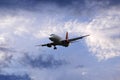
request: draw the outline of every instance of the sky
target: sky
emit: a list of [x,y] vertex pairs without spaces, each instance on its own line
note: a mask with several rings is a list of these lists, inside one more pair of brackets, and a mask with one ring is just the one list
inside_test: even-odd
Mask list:
[[[120,48],[119,50],[120,44],[120,1],[118,0],[0,0],[0,80],[119,80],[120,78]],[[60,36],[64,39],[67,31],[69,34],[69,38],[71,38],[89,34],[90,36],[80,40],[77,42],[70,44],[70,46],[66,48],[65,47],[57,46],[57,50],[52,49],[54,48],[42,47],[36,47],[35,45],[47,43],[52,42],[48,38],[50,34],[56,34]]]

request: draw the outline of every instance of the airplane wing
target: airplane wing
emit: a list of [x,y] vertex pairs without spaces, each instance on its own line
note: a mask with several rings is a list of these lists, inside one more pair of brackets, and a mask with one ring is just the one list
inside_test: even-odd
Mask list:
[[83,38],[88,36],[90,35],[86,35],[84,36],[78,37],[76,38],[68,39],[69,42],[72,42]]
[[54,43],[46,43],[48,44],[44,44],[36,45],[37,46],[49,46],[47,47],[54,45]]

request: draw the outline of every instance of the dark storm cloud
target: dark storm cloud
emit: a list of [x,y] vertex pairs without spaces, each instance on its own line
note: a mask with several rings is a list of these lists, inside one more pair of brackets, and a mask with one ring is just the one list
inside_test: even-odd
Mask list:
[[[86,2],[90,2],[95,1],[96,3],[99,2],[106,2],[103,0],[90,0],[92,1],[86,0],[0,0],[0,8],[15,9],[22,9],[35,10],[37,5],[41,5],[46,4],[47,6],[47,4],[51,5],[55,4],[61,7],[71,6],[74,7],[79,6],[80,7],[81,6],[82,7],[86,6]],[[116,5],[120,4],[120,0],[107,0],[105,1],[109,1],[109,5],[108,6]]]
[[21,76],[9,75],[0,75],[0,80],[31,80],[28,75]]
[[34,59],[27,55],[25,55],[25,61],[24,59],[25,63],[26,64],[27,64],[35,68],[57,68],[65,64],[67,64],[67,62],[65,60],[55,59],[53,55],[43,54],[42,53],[39,57],[35,58]]
[[[75,2],[79,2],[79,3],[83,4],[85,0],[9,0],[11,1],[7,0],[1,0],[0,3],[1,6],[15,6],[19,5],[23,6],[27,5],[33,5],[41,3],[55,3],[61,6],[71,5],[71,4]],[[33,6],[31,6],[31,7],[32,7]]]
[[110,5],[120,5],[120,0],[110,0]]
[[84,0],[75,0],[77,1],[71,0],[0,0],[0,7],[5,8],[26,8],[24,9],[29,8],[27,9],[33,8],[38,4],[56,4],[60,6],[65,6],[70,5],[74,2],[79,2],[81,4],[85,3],[84,2]]
[[9,48],[1,47],[0,46],[0,51],[5,52],[15,52],[15,51]]
[[37,1],[45,3],[54,3],[60,6],[64,6],[71,5],[76,2],[82,4],[83,4],[85,0],[34,0]]

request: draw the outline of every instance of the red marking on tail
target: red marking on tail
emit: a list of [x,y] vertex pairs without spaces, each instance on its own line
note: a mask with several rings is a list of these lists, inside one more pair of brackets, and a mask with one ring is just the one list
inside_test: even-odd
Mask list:
[[68,43],[68,32],[66,32],[66,40]]

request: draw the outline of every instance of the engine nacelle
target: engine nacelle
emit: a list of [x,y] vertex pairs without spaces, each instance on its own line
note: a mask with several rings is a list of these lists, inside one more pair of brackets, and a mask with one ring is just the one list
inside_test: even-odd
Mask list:
[[51,44],[47,44],[47,47],[52,47],[52,45]]

